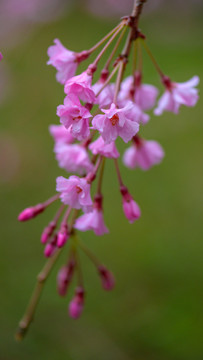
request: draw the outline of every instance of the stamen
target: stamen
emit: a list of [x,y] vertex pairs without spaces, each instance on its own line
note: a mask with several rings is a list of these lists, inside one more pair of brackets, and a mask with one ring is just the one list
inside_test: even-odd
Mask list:
[[118,123],[119,119],[119,118],[118,114],[114,114],[113,117],[112,116],[109,120],[111,121],[112,126],[114,126]]

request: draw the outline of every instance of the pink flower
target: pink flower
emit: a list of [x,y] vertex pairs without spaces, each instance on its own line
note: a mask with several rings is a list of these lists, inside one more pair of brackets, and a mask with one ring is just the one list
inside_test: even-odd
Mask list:
[[95,94],[91,87],[92,79],[92,75],[88,75],[86,71],[74,77],[73,77],[66,82],[64,92],[68,95],[73,95],[77,97],[81,100],[90,104],[94,103],[96,99]]
[[74,260],[70,260],[68,264],[69,265],[64,266],[59,270],[57,278],[57,287],[59,295],[64,296],[66,295],[69,283],[71,282],[72,278],[74,272],[75,264]]
[[129,117],[130,110],[132,109],[132,104],[129,104],[125,107],[121,109],[117,109],[115,104],[113,102],[109,110],[102,109],[103,115],[97,115],[94,117],[92,122],[93,128],[98,130],[106,143],[110,143],[115,140],[119,135],[126,143],[139,131],[139,124],[136,122],[131,120]]
[[49,127],[49,131],[52,136],[54,139],[56,144],[62,143],[67,144],[71,144],[74,140],[74,139],[70,132],[70,129],[66,129],[63,125],[52,125]]
[[47,64],[55,67],[57,71],[56,77],[57,81],[63,84],[70,78],[74,76],[78,65],[77,60],[77,54],[65,48],[58,39],[55,39],[54,42],[56,44],[49,47],[47,52],[49,57]]
[[101,135],[96,141],[92,142],[89,146],[89,148],[94,155],[95,155],[99,154],[108,158],[118,158],[120,155],[116,147],[114,142],[112,142],[108,144],[105,143]]
[[88,153],[84,147],[80,145],[76,144],[69,145],[67,144],[60,144],[57,146],[55,146],[56,160],[57,158],[60,167],[71,173],[77,173],[81,175],[92,170],[93,169],[93,165],[90,160],[89,157]]
[[139,138],[134,141],[133,145],[126,150],[123,157],[123,161],[126,166],[133,169],[134,168],[139,167],[144,170],[148,170],[150,168],[154,165],[160,163],[164,156],[164,151],[160,144],[158,142],[154,141],[147,141]]
[[169,111],[173,112],[177,114],[179,110],[180,105],[185,105],[189,107],[194,107],[199,97],[198,96],[198,90],[194,88],[194,87],[198,85],[199,81],[199,76],[195,76],[188,81],[183,83],[179,83],[171,82],[169,78],[165,77],[163,78],[163,82],[166,88],[165,92],[160,99],[159,99],[157,108],[154,111],[155,115],[160,115],[165,111]]
[[0,62],[3,58],[3,56],[1,52],[0,53]]
[[[107,85],[96,98],[96,103],[99,104],[100,107],[104,107],[110,106],[113,101],[114,97],[115,88],[115,84],[113,83],[111,83]],[[93,89],[95,94],[97,94],[104,84],[105,81],[102,81],[100,80],[92,86],[92,90]]]
[[158,93],[158,89],[152,85],[144,84],[142,84],[140,72],[135,72],[135,78],[132,76],[127,77],[122,83],[121,87],[120,98],[123,99],[129,99],[135,102],[138,107],[144,111],[145,111],[149,110],[154,107]]
[[131,108],[128,114],[129,119],[138,123],[139,124],[145,124],[149,121],[150,117],[149,115],[144,113],[139,106],[138,106],[134,103],[129,101],[124,105],[131,105]]
[[84,290],[82,287],[78,287],[76,290],[74,298],[72,300],[69,305],[69,315],[70,317],[75,319],[79,318],[83,310],[84,304]]
[[60,196],[61,199],[64,204],[69,205],[73,208],[78,209],[82,208],[84,212],[87,212],[92,209],[92,202],[90,192],[90,184],[88,184],[85,178],[80,178],[76,176],[72,175],[74,176],[71,176],[67,179],[61,176],[56,179],[56,190],[61,193]]
[[57,114],[60,118],[60,122],[64,125],[67,130],[68,128],[71,134],[71,135],[79,140],[82,140],[89,136],[90,132],[89,127],[89,120],[92,116],[88,109],[80,104],[79,100],[75,97],[71,96],[72,97],[68,96],[64,99],[64,105],[59,105],[57,108]]
[[102,207],[102,196],[100,195],[96,195],[95,198],[94,203],[94,207],[93,211],[87,214],[84,214],[77,219],[74,225],[75,228],[81,231],[93,230],[94,231],[96,235],[100,236],[104,234],[109,232],[107,228],[104,223]]
[[137,203],[134,200],[128,191],[126,187],[122,186],[120,190],[122,195],[123,206],[123,210],[126,217],[129,221],[131,224],[141,216],[141,212],[139,207]]
[[94,208],[92,212],[85,214],[84,214],[77,219],[74,226],[77,229],[81,231],[85,231],[90,230],[94,231],[95,234],[99,236],[104,235],[104,234],[109,232],[109,231],[105,225],[104,222],[103,215],[103,211],[96,208]]
[[101,278],[102,284],[103,289],[107,291],[109,291],[113,289],[115,285],[115,280],[113,275],[107,268],[102,265],[98,267],[99,274]]

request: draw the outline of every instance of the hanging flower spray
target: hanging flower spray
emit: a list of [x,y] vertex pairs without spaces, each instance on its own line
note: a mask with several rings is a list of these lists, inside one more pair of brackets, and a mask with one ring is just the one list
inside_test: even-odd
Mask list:
[[[154,115],[160,115],[166,110],[177,114],[181,105],[194,106],[198,99],[198,92],[195,87],[200,79],[196,76],[184,83],[176,83],[163,73],[148,46],[145,36],[138,28],[139,19],[145,0],[135,1],[132,14],[122,18],[119,24],[95,45],[91,49],[76,53],[65,48],[57,38],[48,50],[49,64],[57,69],[56,78],[64,86],[65,98],[63,104],[57,107],[57,115],[60,121],[60,125],[51,125],[49,130],[55,142],[54,149],[59,166],[72,175],[67,178],[60,176],[56,179],[56,194],[46,201],[37,205],[25,209],[18,217],[19,221],[26,221],[33,218],[44,211],[49,206],[56,201],[60,204],[53,218],[43,231],[41,237],[41,241],[44,246],[44,256],[48,258],[44,267],[37,277],[37,283],[25,313],[19,325],[16,335],[16,339],[22,339],[26,332],[33,318],[44,284],[62,251],[68,251],[67,263],[62,266],[58,273],[57,280],[57,288],[60,296],[66,296],[70,284],[74,275],[77,275],[77,287],[68,308],[69,316],[77,319],[82,314],[85,300],[85,291],[82,270],[79,255],[79,250],[83,251],[92,262],[100,278],[103,289],[108,291],[113,289],[115,282],[113,275],[81,241],[77,232],[93,231],[97,237],[109,232],[104,219],[103,196],[102,186],[105,164],[108,158],[114,164],[118,180],[118,185],[124,214],[130,223],[138,220],[141,214],[140,208],[129,191],[121,175],[117,159],[120,155],[115,142],[119,136],[128,146],[123,155],[123,161],[126,167],[133,169],[137,167],[146,170],[161,162],[165,153],[160,144],[153,140],[146,140],[139,136],[139,129],[149,121],[149,116],[146,112],[154,107]],[[152,61],[165,89],[157,104],[158,89],[152,85],[142,84],[143,77],[141,55],[142,48],[144,48]],[[101,58],[106,55],[106,50],[112,46],[111,54],[107,59],[98,81],[94,82],[94,76]],[[89,64],[83,73],[75,75],[79,64],[95,53],[99,48],[100,50],[93,62]],[[134,54],[133,71],[131,76],[125,78],[125,71],[132,49]],[[96,182],[96,192],[92,194],[92,182]],[[119,48],[125,36],[126,38],[123,50]]]

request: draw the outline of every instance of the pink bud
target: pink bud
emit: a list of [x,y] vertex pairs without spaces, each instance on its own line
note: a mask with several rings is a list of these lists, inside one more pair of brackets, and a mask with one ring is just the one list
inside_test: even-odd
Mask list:
[[121,186],[120,190],[123,198],[123,210],[126,217],[129,221],[131,224],[141,216],[141,212],[139,207],[137,203],[133,200],[132,196],[129,194],[128,190],[125,186]]
[[75,295],[71,302],[70,301],[69,308],[69,315],[70,317],[75,319],[79,318],[83,310],[84,302],[84,290],[82,287],[78,287],[75,292]]
[[58,233],[57,238],[57,247],[59,247],[59,248],[64,246],[69,237],[68,228],[67,224],[62,224],[62,225]]
[[1,52],[0,53],[0,62],[3,58],[3,56]]
[[47,227],[43,230],[43,232],[41,236],[41,241],[44,245],[47,242],[48,238],[52,235],[54,230],[56,227],[56,223],[57,222],[53,221],[49,223]]
[[115,280],[113,275],[108,269],[101,265],[101,266],[98,267],[99,274],[101,278],[102,284],[103,289],[109,291],[113,289],[115,285]]
[[67,264],[69,265],[64,266],[59,270],[57,278],[57,287],[59,295],[64,296],[66,295],[68,287],[69,284],[72,279],[72,278],[74,271],[75,264],[74,260],[72,260]]
[[19,221],[26,221],[32,218],[33,218],[39,214],[44,211],[45,207],[43,204],[40,204],[36,205],[36,206],[24,209],[19,215],[18,218]]
[[55,235],[52,241],[51,241],[46,245],[44,250],[44,254],[46,257],[50,257],[55,253],[56,249],[56,245],[57,235]]

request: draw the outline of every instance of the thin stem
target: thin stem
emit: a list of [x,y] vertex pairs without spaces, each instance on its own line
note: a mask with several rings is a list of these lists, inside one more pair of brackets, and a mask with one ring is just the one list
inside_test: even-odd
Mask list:
[[123,25],[123,22],[120,23],[113,29],[103,38],[96,44],[91,48],[86,52],[91,53],[97,49],[101,45],[112,35],[113,35],[116,30],[122,25]]
[[145,40],[141,39],[142,41],[142,43],[144,47],[152,62],[160,76],[161,77],[165,76],[164,75],[158,64],[149,48],[147,45]]
[[121,175],[119,168],[117,159],[114,159],[115,166],[118,179],[120,187],[121,186],[123,186],[123,183]]
[[101,168],[98,181],[97,190],[97,194],[101,195],[101,189],[103,177],[105,164],[105,157],[103,157],[102,161]]
[[127,29],[127,27],[125,27],[120,35],[114,48],[106,63],[104,67],[104,69],[108,70],[110,64],[120,44]]
[[77,283],[78,281],[78,286],[79,286],[83,287],[83,276],[82,271],[81,264],[79,256],[77,249],[78,245],[78,238],[76,233],[74,231],[73,236],[74,241],[73,246],[73,250],[76,263],[77,275],[78,279]]
[[134,43],[134,47],[133,51],[134,49],[133,54],[133,67],[132,72],[133,70],[133,76],[137,68],[137,49],[138,51],[137,46],[137,41],[135,41]]
[[122,60],[119,65],[119,69],[116,81],[114,96],[113,102],[116,104],[118,94],[120,89],[120,85],[122,80],[124,69],[125,68],[124,63]]
[[72,208],[70,207],[68,207],[67,211],[66,211],[62,220],[61,224],[66,224],[70,215],[70,214],[72,210]]
[[79,246],[88,257],[93,263],[96,267],[99,267],[101,263],[100,262],[94,254],[82,243],[81,244],[81,240],[80,242],[79,239],[78,235],[76,235],[77,237],[77,242]]
[[108,84],[111,80],[118,69],[120,65],[120,63],[118,63],[112,71],[105,82],[104,83],[102,87],[100,89],[96,94],[96,98]]
[[138,70],[141,74],[142,72],[142,50],[141,45],[139,39],[137,40],[138,44]]
[[[26,333],[27,332],[31,322],[33,321],[34,315],[42,293],[45,283],[63,249],[64,248],[60,249],[57,249],[54,255],[49,259],[46,262],[40,273],[38,274],[37,279],[36,285],[33,292],[25,312],[20,322],[19,321],[19,326],[15,335],[16,340],[19,341],[23,339]],[[72,231],[73,225],[77,216],[79,210],[75,210],[73,217],[70,224],[70,232]]]
[[56,214],[53,220],[56,224],[57,223],[65,207],[65,205],[61,205]]
[[139,36],[138,28],[139,18],[141,14],[144,3],[148,0],[135,0],[133,10],[131,16],[133,22],[131,25],[131,29],[129,32],[123,51],[121,55],[122,57],[122,65],[119,70],[115,91],[114,102],[116,103],[117,96],[120,88],[120,86],[127,62],[126,60],[128,59],[131,48],[132,42],[136,40]]
[[50,205],[57,200],[58,200],[58,199],[60,195],[58,194],[55,195],[43,203],[44,206],[46,207]]
[[26,333],[28,329],[30,324],[33,320],[36,309],[41,296],[44,285],[50,273],[62,250],[58,249],[54,255],[45,263],[45,265],[37,277],[37,282],[29,302],[27,308],[23,317],[19,323],[19,326],[15,335],[16,340],[20,341],[21,340],[22,340]]
[[95,66],[96,66],[103,55],[104,53],[110,45],[114,39],[119,33],[123,28],[125,26],[123,25],[122,24],[112,36],[101,51],[98,55],[94,61],[92,65]]

